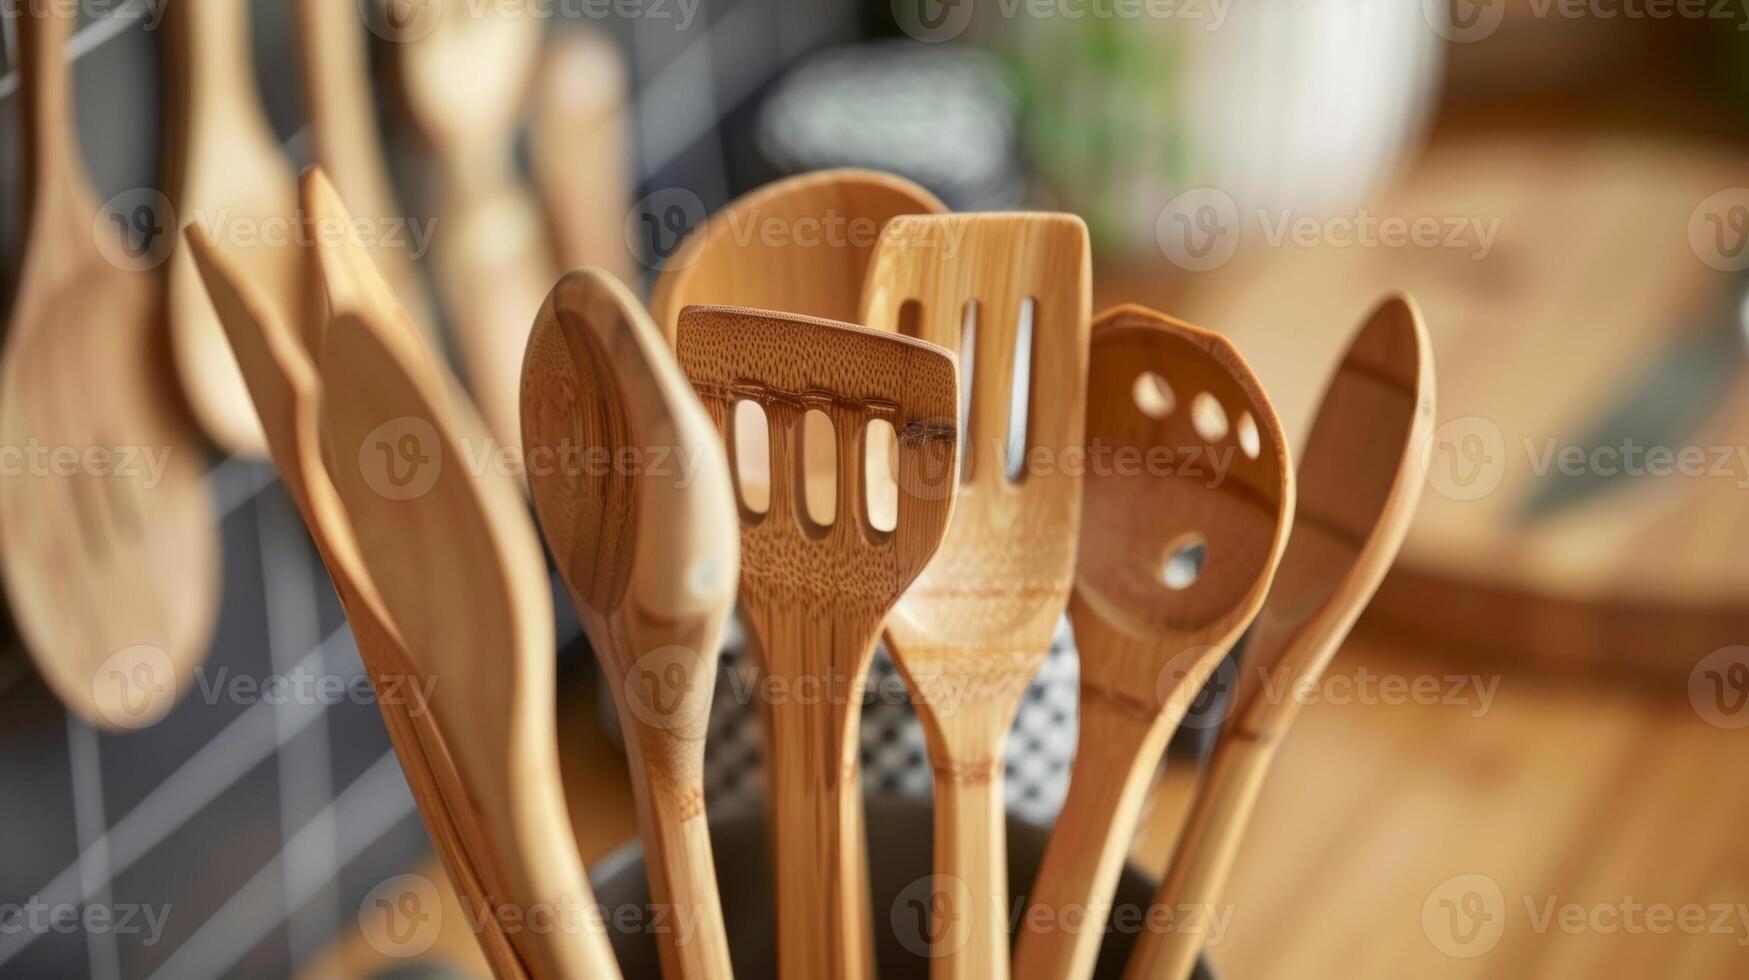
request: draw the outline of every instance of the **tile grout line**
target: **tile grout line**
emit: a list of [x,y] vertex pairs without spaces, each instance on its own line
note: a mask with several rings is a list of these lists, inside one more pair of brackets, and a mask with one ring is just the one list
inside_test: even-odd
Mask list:
[[[106,820],[98,734],[92,726],[68,712],[66,718],[69,764],[76,840],[81,852],[76,861],[81,903],[108,906],[112,904],[111,885],[108,867],[110,856],[105,836]],[[89,975],[95,980],[117,980],[120,976],[119,952],[115,933],[105,930],[85,929]]]

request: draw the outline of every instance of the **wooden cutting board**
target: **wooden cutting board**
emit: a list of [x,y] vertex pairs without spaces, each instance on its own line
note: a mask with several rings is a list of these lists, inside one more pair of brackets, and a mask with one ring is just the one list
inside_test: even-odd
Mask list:
[[[1229,334],[1262,378],[1296,447],[1302,444],[1320,389],[1357,318],[1389,289],[1406,289],[1424,309],[1435,350],[1441,423],[1431,449],[1428,490],[1394,572],[1374,601],[1374,614],[1427,635],[1520,658],[1532,652],[1578,668],[1606,664],[1685,677],[1703,655],[1749,637],[1749,448],[1749,398],[1733,303],[1748,280],[1710,264],[1728,258],[1710,244],[1722,225],[1729,252],[1739,227],[1749,229],[1749,190],[1734,198],[1713,195],[1749,184],[1749,167],[1714,146],[1652,146],[1625,138],[1451,142],[1433,151],[1369,215],[1433,220],[1440,233],[1460,236],[1453,247],[1345,247],[1326,234],[1271,246],[1262,227],[1246,226],[1236,258],[1216,271],[1186,275],[1166,309]],[[1678,343],[1711,336],[1713,383],[1686,388],[1680,376],[1650,385],[1693,417],[1667,444],[1701,447],[1709,469],[1729,452],[1728,475],[1635,475],[1561,477],[1548,452],[1586,453],[1613,443],[1607,421]],[[1147,279],[1123,273],[1108,279],[1100,301],[1147,300]],[[1552,481],[1594,485],[1561,507],[1539,509]]]

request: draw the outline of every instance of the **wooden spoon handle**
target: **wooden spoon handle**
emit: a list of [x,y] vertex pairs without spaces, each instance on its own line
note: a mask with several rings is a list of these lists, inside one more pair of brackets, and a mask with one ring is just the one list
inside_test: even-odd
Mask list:
[[938,756],[933,760],[935,876],[931,897],[933,923],[929,933],[932,945],[931,977],[935,980],[1001,980],[1009,975],[1009,951],[1004,779],[1000,757],[973,766],[951,764]]
[[1152,701],[1131,710],[1084,680],[1079,727],[1080,736],[1068,794],[1051,835],[1020,925],[1014,972],[1017,980],[1083,980],[1092,976],[1112,902],[1157,764],[1178,718],[1159,718]]
[[1144,930],[1126,967],[1125,980],[1184,980],[1189,977],[1206,942],[1208,915],[1220,898],[1279,741],[1261,741],[1232,730],[1219,740],[1203,785],[1197,795],[1168,872],[1154,898],[1147,921],[1155,921],[1154,910],[1163,909],[1175,927],[1170,931]]
[[169,22],[177,42],[179,72],[185,73],[185,109],[183,138],[192,142],[203,138],[197,130],[203,130],[220,139],[227,127],[240,124],[261,125],[260,114],[244,111],[258,98],[253,67],[249,4],[228,0],[175,0],[169,6]]
[[[61,221],[89,223],[91,194],[75,131],[71,75],[65,48],[77,21],[71,4],[25,3],[19,5],[26,15],[18,17],[25,183],[34,192],[26,199],[33,210],[32,227],[38,229],[48,228]],[[31,253],[38,262],[48,260],[32,248]],[[84,228],[70,223],[69,227],[83,233]],[[51,204],[61,210],[51,214]]]

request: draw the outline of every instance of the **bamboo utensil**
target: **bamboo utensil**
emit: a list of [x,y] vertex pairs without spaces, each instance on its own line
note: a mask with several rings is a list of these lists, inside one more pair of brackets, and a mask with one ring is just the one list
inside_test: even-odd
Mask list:
[[[170,5],[176,154],[170,169],[176,174],[173,202],[180,222],[203,222],[220,238],[249,235],[249,245],[233,250],[237,260],[247,264],[246,274],[310,342],[304,255],[297,243],[295,176],[266,119],[256,91],[249,26],[249,5],[235,0],[178,0]],[[267,455],[265,440],[234,358],[190,258],[178,248],[170,257],[169,311],[176,366],[195,417],[207,434],[224,450],[260,459]]]
[[520,441],[520,366],[532,321],[557,274],[540,209],[515,168],[514,138],[538,58],[543,23],[527,5],[496,6],[488,16],[473,16],[467,0],[442,0],[429,34],[395,45],[408,112],[432,149],[437,169],[439,226],[432,246],[436,280],[451,317],[452,335],[468,385],[492,435],[508,447]]
[[[49,686],[76,714],[108,728],[144,728],[169,710],[207,650],[215,615],[220,556],[200,445],[182,423],[162,372],[168,371],[159,280],[155,272],[125,269],[106,258],[128,254],[106,217],[100,214],[77,146],[66,47],[77,12],[70,5],[30,4],[19,18],[25,174],[30,214],[22,267],[0,369],[0,444],[26,451],[23,470],[0,480],[0,570],[16,626]],[[27,453],[34,445],[46,449],[41,464]],[[66,471],[66,452],[78,454],[74,473]]]
[[[461,900],[479,909],[488,901],[471,853],[487,858],[491,849],[476,826],[461,827],[468,814],[461,782],[453,768],[441,769],[431,760],[449,760],[431,721],[420,669],[405,647],[361,561],[353,531],[322,459],[319,422],[320,390],[313,363],[297,336],[197,223],[185,229],[188,246],[236,356],[262,425],[273,462],[308,529],[337,592],[374,687],[390,739],[430,837]],[[496,919],[486,919],[477,935],[489,964],[498,976],[520,976],[520,966]]]
[[1015,954],[1016,977],[1084,980],[1092,975],[1115,887],[1161,755],[1191,703],[1264,602],[1293,521],[1294,481],[1285,440],[1266,394],[1235,349],[1219,336],[1140,307],[1124,306],[1103,313],[1093,325],[1087,433],[1089,468],[1071,611],[1080,663],[1079,737],[1070,787],[1035,882]]
[[423,282],[415,266],[412,220],[397,201],[382,151],[378,123],[373,110],[366,28],[355,6],[324,0],[297,0],[303,90],[315,160],[354,213],[378,225],[367,246],[413,323],[433,342],[433,350],[442,351],[435,331],[436,323]]
[[[953,354],[927,343],[809,317],[721,307],[691,307],[679,317],[678,358],[725,440],[736,439],[735,407],[745,399],[765,411],[770,435],[770,502],[763,514],[741,501],[741,602],[762,650],[773,840],[779,842],[775,872],[780,975],[788,980],[817,977],[863,978],[873,975],[871,923],[866,913],[858,761],[861,696],[881,621],[935,552],[947,528],[957,487],[956,364]],[[835,512],[828,526],[809,511],[802,490],[802,418],[810,410],[825,413],[834,431]],[[864,456],[868,428],[883,421],[897,432],[899,489],[896,525],[882,532],[871,524]]]
[[618,976],[567,818],[559,773],[554,724],[554,667],[550,601],[538,545],[521,503],[508,484],[471,472],[444,403],[448,394],[423,361],[428,355],[394,310],[372,300],[387,293],[367,255],[326,250],[323,271],[375,282],[365,290],[346,285],[329,293],[333,311],[319,362],[326,403],[321,428],[333,454],[335,485],[354,526],[365,567],[410,652],[422,660],[423,675],[435,678],[433,723],[466,793],[460,808],[478,822],[491,859],[477,862],[485,893],[498,903],[493,914],[527,916],[526,921],[500,920],[524,970],[533,977]]
[[[1297,526],[1246,652],[1246,669],[1173,861],[1154,902],[1170,908],[1203,907],[1218,901],[1269,767],[1301,704],[1296,697],[1269,696],[1269,691],[1298,691],[1318,679],[1385,575],[1407,531],[1424,483],[1425,454],[1435,420],[1432,352],[1418,309],[1404,297],[1394,295],[1378,307],[1356,334],[1325,392],[1300,461]],[[1188,978],[1204,940],[1194,929],[1144,933],[1125,974],[1134,978]]]
[[673,978],[726,978],[732,973],[704,808],[704,743],[724,623],[732,607],[739,568],[739,540],[732,486],[722,444],[666,343],[634,295],[604,271],[589,268],[569,274],[556,285],[535,321],[523,370],[523,445],[535,509],[592,646],[610,683],[624,730],[653,903],[698,915],[696,926],[661,936],[663,974]]
[[559,267],[566,270],[597,266],[628,285],[639,284],[641,270],[624,237],[624,223],[632,207],[630,192],[637,182],[630,171],[630,135],[626,67],[613,41],[603,33],[586,29],[565,30],[549,44],[536,82],[531,125],[531,161],[534,179],[545,209]]
[[[862,318],[872,327],[900,331],[967,353],[971,378],[965,482],[955,519],[940,552],[900,602],[886,625],[887,646],[907,680],[928,742],[934,774],[936,873],[958,883],[938,898],[935,977],[998,978],[1008,976],[1007,891],[1004,839],[1003,746],[1024,691],[1044,659],[1069,597],[1081,500],[1081,473],[1070,465],[1069,453],[1082,445],[1091,272],[1085,224],[1070,214],[901,216],[890,221],[870,265]],[[1024,442],[1028,471],[1011,480],[1003,455],[1014,427],[1012,392],[1021,385],[1027,390]],[[1017,347],[1031,370],[1017,378]],[[1029,345],[1020,341],[1027,300]]]

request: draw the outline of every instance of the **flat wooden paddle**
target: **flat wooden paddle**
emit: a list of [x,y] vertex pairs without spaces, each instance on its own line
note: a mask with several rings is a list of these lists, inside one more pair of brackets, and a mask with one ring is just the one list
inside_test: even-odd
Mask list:
[[[776,866],[779,973],[786,980],[832,977],[854,980],[873,976],[872,926],[867,914],[859,766],[861,700],[876,640],[888,612],[934,554],[948,528],[957,488],[956,363],[952,353],[928,343],[809,317],[734,308],[690,307],[680,315],[678,358],[724,439],[735,440],[735,406],[745,400],[764,410],[770,435],[770,502],[762,514],[741,501],[741,602],[761,649],[767,734],[766,762]],[[825,414],[834,433],[835,517],[824,525],[803,500],[803,415],[813,410]],[[896,525],[883,531],[871,523],[864,448],[873,423],[886,423],[897,435],[899,488]]]
[[704,747],[723,628],[733,605],[739,569],[739,534],[729,467],[721,441],[662,336],[631,292],[604,271],[585,268],[560,280],[536,318],[523,368],[523,446],[535,509],[593,649],[611,686],[627,749],[653,903],[660,908],[684,909],[697,923],[665,933],[660,944],[664,976],[689,980],[727,978],[731,967],[704,806]]
[[19,26],[25,179],[29,217],[23,263],[0,368],[0,444],[19,452],[0,484],[0,573],[19,635],[51,690],[81,718],[109,729],[135,729],[154,723],[170,709],[207,653],[218,602],[220,558],[218,534],[200,441],[183,423],[169,378],[159,276],[130,266],[128,248],[99,210],[77,147],[66,46],[77,11],[71,4],[24,4]]
[[[887,646],[907,680],[928,742],[934,778],[936,874],[961,883],[938,898],[933,976],[988,980],[1008,976],[1009,957],[1003,759],[1006,739],[1025,691],[1046,656],[1070,595],[1083,478],[1072,462],[1083,443],[1091,277],[1087,230],[1078,217],[1060,214],[901,216],[889,222],[871,264],[863,299],[864,321],[874,328],[903,332],[967,354],[971,361],[965,485],[952,527],[939,554],[901,601],[887,624]],[[1003,454],[1012,442],[1013,390],[1027,388],[1023,466],[1015,479]],[[1025,356],[1030,376],[1016,377],[1017,347]],[[1019,341],[1029,300],[1030,348]]]
[[[1154,901],[1166,909],[1213,908],[1222,892],[1268,769],[1302,703],[1295,694],[1316,682],[1383,579],[1409,527],[1423,488],[1425,455],[1436,420],[1432,352],[1418,310],[1403,297],[1391,297],[1362,324],[1327,386],[1299,464],[1298,511],[1291,541],[1246,650],[1240,684],[1170,868]],[[1165,933],[1146,931],[1134,949],[1127,975],[1134,980],[1183,980],[1190,976],[1207,935],[1192,928]]]
[[1091,977],[1124,861],[1166,744],[1203,686],[1263,604],[1294,519],[1294,480],[1283,435],[1263,388],[1230,343],[1208,331],[1129,305],[1102,313],[1093,324],[1088,407],[1086,493],[1070,612],[1080,661],[1079,735],[1070,786],[1032,889],[1013,962],[1016,978],[1083,980]]

